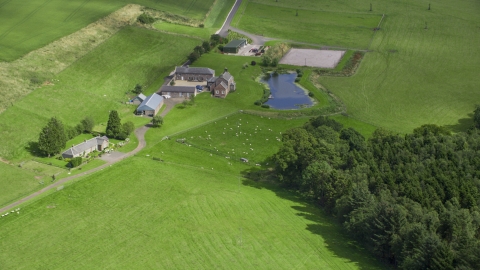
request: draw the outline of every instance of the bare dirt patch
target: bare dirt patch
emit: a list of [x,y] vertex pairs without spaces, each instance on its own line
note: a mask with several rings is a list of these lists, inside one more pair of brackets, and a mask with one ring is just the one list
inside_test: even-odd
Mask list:
[[279,63],[284,64],[299,66],[305,66],[323,68],[335,68],[343,56],[346,51],[328,50],[302,49],[297,49],[293,48],[286,53]]
[[0,94],[2,98],[0,101],[0,113],[4,111],[7,107],[12,106],[14,102],[32,91],[40,85],[31,82],[33,81],[45,81],[50,80],[53,75],[57,74],[82,57],[119,31],[123,26],[134,24],[137,18],[142,12],[142,6],[130,4],[124,7],[76,32],[55,41],[44,47],[31,52],[19,59],[12,62],[0,62]]

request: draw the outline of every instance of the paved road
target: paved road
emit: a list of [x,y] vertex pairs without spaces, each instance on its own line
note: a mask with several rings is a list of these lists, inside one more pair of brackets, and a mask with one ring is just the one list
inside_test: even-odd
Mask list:
[[239,29],[235,28],[230,25],[242,1],[243,0],[237,0],[232,8],[223,25],[221,29],[216,32],[218,34],[223,37],[226,37],[228,34],[228,30],[231,30],[239,33],[248,37],[252,39],[252,44],[257,45],[264,45],[265,42],[269,40],[274,40],[271,38],[269,38],[252,34]]

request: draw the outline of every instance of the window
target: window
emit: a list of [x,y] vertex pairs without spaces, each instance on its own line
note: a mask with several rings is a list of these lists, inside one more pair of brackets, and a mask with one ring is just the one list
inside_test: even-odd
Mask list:
[[190,97],[190,93],[187,93],[187,97]]
[[225,94],[225,91],[222,90],[222,94]]
[[217,94],[219,94],[219,91],[217,90],[214,92]]
[[181,92],[179,92],[179,96],[182,97],[183,95],[183,93]]
[[193,77],[188,77],[188,80],[193,80]]
[[200,81],[203,81],[203,77],[198,77],[199,82]]

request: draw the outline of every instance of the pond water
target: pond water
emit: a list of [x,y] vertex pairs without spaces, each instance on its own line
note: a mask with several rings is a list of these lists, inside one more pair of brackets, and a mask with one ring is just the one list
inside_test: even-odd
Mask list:
[[312,99],[308,96],[307,92],[295,84],[296,73],[288,73],[286,74],[278,74],[278,76],[271,76],[268,80],[262,79],[261,82],[268,84],[271,91],[272,98],[268,100],[265,104],[269,104],[272,108],[282,110],[293,109],[297,109],[313,105]]

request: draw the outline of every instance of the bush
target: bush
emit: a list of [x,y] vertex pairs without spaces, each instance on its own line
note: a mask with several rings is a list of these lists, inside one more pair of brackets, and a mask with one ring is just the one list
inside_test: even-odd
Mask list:
[[199,24],[199,28],[204,28],[204,24]]
[[143,24],[150,24],[154,22],[155,20],[154,18],[149,15],[145,13],[142,14],[137,17],[137,21]]
[[251,65],[254,66],[257,64],[256,61],[251,61]]
[[314,97],[314,94],[311,92],[309,92],[308,95],[310,97]]
[[170,85],[173,86],[175,85],[175,81],[173,80],[171,80]]
[[70,167],[76,167],[82,164],[82,157],[76,157],[71,159],[69,165],[70,163]]
[[263,108],[267,108],[267,109],[271,107],[267,104],[262,104],[261,107]]
[[254,102],[254,106],[255,105],[259,106],[262,105],[262,102],[259,100],[258,100]]
[[219,45],[218,48],[222,53],[223,51],[224,46],[223,45]]
[[295,77],[295,82],[300,82],[301,78],[297,77],[296,79]]
[[34,84],[41,84],[42,82],[42,80],[36,77],[32,77],[30,80],[31,83]]

